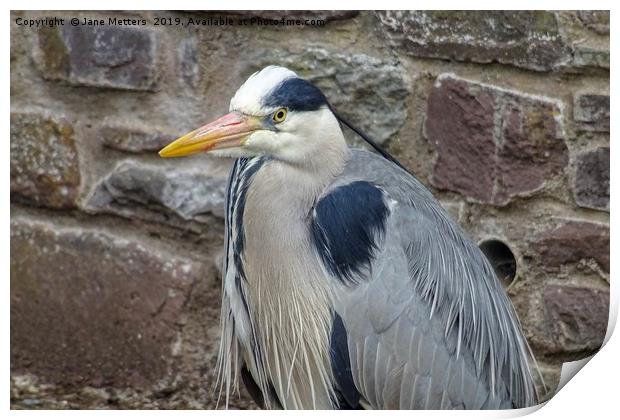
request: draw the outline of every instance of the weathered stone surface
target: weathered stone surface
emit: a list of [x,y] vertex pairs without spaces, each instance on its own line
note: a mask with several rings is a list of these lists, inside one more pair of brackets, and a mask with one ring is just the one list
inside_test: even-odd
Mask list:
[[575,121],[579,123],[579,128],[585,131],[609,132],[610,126],[610,99],[609,95],[591,94],[579,94],[574,96],[573,115]]
[[182,40],[178,50],[180,66],[180,73],[183,83],[190,88],[194,88],[198,85],[199,77],[198,52],[197,37],[189,37]]
[[581,154],[576,157],[576,169],[573,188],[575,200],[578,205],[584,207],[605,210],[609,211],[610,193],[610,148],[598,148]]
[[99,137],[105,146],[114,149],[126,152],[137,153],[158,151],[173,140],[179,136],[177,134],[173,134],[162,129],[149,127],[137,124],[129,124],[125,125],[117,124],[104,124],[99,130]]
[[436,187],[457,192],[477,201],[501,205],[508,203],[512,197],[532,194],[543,187],[547,181],[561,174],[568,162],[568,150],[565,144],[560,105],[554,100],[501,89],[497,87],[471,82],[448,75],[441,75],[429,95],[426,125],[426,136],[436,150],[437,156],[431,180]]
[[176,323],[193,284],[204,275],[201,265],[175,254],[148,246],[134,240],[80,227],[61,227],[25,219],[14,219],[11,224],[11,368],[14,373],[24,371],[35,374],[49,382],[71,386],[126,386],[141,387],[153,384],[167,372],[176,336]]
[[570,59],[570,48],[562,37],[555,14],[547,11],[379,11],[375,13],[378,18],[381,33],[390,45],[407,54],[415,56],[484,63],[498,62],[528,69],[542,71],[549,71],[562,64]]
[[[192,379],[197,381],[190,388],[184,383],[180,386],[178,382],[160,390],[150,391],[133,388],[103,387],[86,386],[82,387],[64,387],[60,385],[47,383],[31,374],[17,375],[11,375],[11,395],[10,406],[12,410],[21,409],[92,409],[114,409],[119,410],[136,409],[147,410],[160,409],[171,410],[187,409],[200,410],[222,408],[222,404],[216,406],[217,395],[213,392],[211,384],[204,380],[204,372],[196,371]],[[240,389],[241,397],[233,396],[230,400],[229,409],[258,409],[241,385]]]
[[551,272],[558,271],[563,264],[577,263],[583,260],[593,260],[603,270],[609,273],[610,263],[610,243],[609,226],[585,221],[569,220],[556,227],[541,234],[534,240],[532,249],[539,254],[538,263],[546,270]]
[[188,160],[181,165],[178,161],[162,163],[161,165],[151,165],[130,160],[122,162],[118,165],[96,185],[86,204],[86,209],[91,212],[109,212],[130,217],[141,217],[141,212],[144,208],[165,214],[178,216],[186,220],[202,221],[204,216],[208,214],[223,217],[224,213],[225,187],[228,166],[226,162],[215,159],[200,159],[198,160]]
[[582,10],[578,12],[578,16],[582,23],[588,28],[599,34],[604,35],[608,35],[610,30],[610,14],[608,10]]
[[607,328],[609,313],[609,290],[604,290],[584,287],[562,286],[551,285],[544,288],[543,296],[545,311],[545,319],[549,343],[547,351],[554,353],[559,352],[568,353],[573,352],[596,351],[601,347]]
[[10,141],[10,153],[11,193],[27,199],[37,204],[57,208],[67,208],[74,207],[79,192],[80,176],[77,150],[75,146],[73,125],[66,119],[50,117],[43,114],[11,112]]
[[395,134],[403,125],[407,117],[406,102],[409,90],[404,71],[397,61],[386,61],[362,54],[341,54],[317,48],[310,48],[301,53],[290,53],[277,50],[263,51],[257,59],[257,69],[276,62],[289,68],[317,85],[324,93],[333,107],[352,123],[382,143]]
[[[213,385],[217,371],[215,362],[219,343],[219,330],[214,321],[219,315],[220,290],[215,282],[219,283],[219,277],[215,274],[217,270],[213,267],[207,272],[201,273],[200,278],[191,289],[191,293],[183,305],[183,315],[179,321],[175,321],[174,328],[178,331],[174,341],[172,356],[165,356],[171,366],[169,374],[164,378],[150,383],[143,389],[132,387],[104,386],[99,387],[77,384],[56,384],[30,373],[22,374],[12,371],[11,380],[11,409],[55,408],[70,409],[216,409],[217,395]],[[241,384],[241,396],[231,396],[229,407],[235,409],[255,409],[256,407]],[[218,407],[222,408],[222,401]]]
[[552,398],[556,394],[561,375],[561,370],[562,364],[553,362],[551,365],[544,363],[540,360],[537,361],[542,377],[542,380],[539,375],[533,375],[537,390],[540,397],[540,402],[545,402]]
[[606,49],[594,48],[586,46],[580,46],[578,45],[574,47],[573,58],[570,67],[574,69],[586,70],[589,68],[599,68],[609,70],[610,66],[610,53],[608,48]]
[[444,200],[440,200],[441,206],[445,209],[452,219],[454,221],[458,223],[462,221],[464,209],[464,206],[462,202],[456,202]]
[[160,66],[157,59],[157,40],[153,31],[149,29],[131,27],[111,26],[66,26],[50,28],[46,27],[39,30],[38,37],[39,42],[38,61],[44,77],[53,80],[62,80],[74,85],[79,85],[136,90],[156,90]]

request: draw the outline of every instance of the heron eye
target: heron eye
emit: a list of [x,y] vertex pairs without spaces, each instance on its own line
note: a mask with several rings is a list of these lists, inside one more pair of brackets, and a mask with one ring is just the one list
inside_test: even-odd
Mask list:
[[283,122],[286,118],[287,114],[287,112],[286,108],[281,108],[274,113],[272,118],[275,123],[279,123]]

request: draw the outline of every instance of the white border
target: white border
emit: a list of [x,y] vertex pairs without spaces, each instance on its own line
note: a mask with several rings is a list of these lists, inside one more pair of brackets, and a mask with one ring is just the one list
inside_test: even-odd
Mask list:
[[[619,290],[612,281],[610,328],[605,346],[583,369],[575,379],[571,381],[541,409],[529,415],[537,419],[550,418],[573,419],[610,418],[617,415],[618,359],[620,352],[620,342],[616,335],[609,337],[617,318],[618,310]],[[518,2],[486,2],[478,0],[463,2],[439,0],[427,1],[383,1],[379,4],[366,1],[342,2],[336,6],[333,1],[317,0],[310,2],[301,2],[264,0],[260,2],[260,9],[376,9],[413,9],[465,9],[480,10],[489,8],[522,9],[556,8],[577,9],[586,5],[591,9],[611,9],[612,21],[615,15],[614,1],[564,1],[522,0]],[[165,1],[155,0],[147,2],[109,0],[104,3],[86,5],[83,1],[51,2],[50,1],[8,1],[9,9],[72,10],[90,9],[99,10],[146,9],[168,9],[175,8],[184,10],[203,9],[207,4],[203,1]],[[502,412],[447,412],[431,411],[411,413],[403,412],[386,413],[368,412],[299,412],[294,415],[303,418],[330,416],[363,418],[388,415],[407,419],[413,416],[424,418],[468,418],[475,419],[515,417],[533,411],[527,409]],[[124,418],[146,415],[158,418],[176,416],[202,419],[206,416],[218,418],[247,417],[259,418],[287,416],[291,413],[256,411],[221,411],[205,413],[201,411],[165,412],[117,411],[112,415]],[[8,272],[10,265],[10,233],[9,152],[1,155],[6,181],[2,185],[3,250],[2,263]],[[3,285],[6,305],[2,314],[5,345],[1,347],[4,364],[3,388],[6,399],[10,395],[9,386],[10,367],[9,362],[10,297],[9,272],[5,274]],[[3,32],[4,57],[3,76],[4,106],[3,131],[8,136],[9,128],[8,116],[10,108],[9,76],[10,24]],[[54,418],[109,416],[109,412],[25,411],[11,411],[10,416],[25,418],[42,416]],[[247,1],[208,1],[209,8],[222,10],[229,9],[245,10],[256,8],[259,4]],[[615,143],[611,151],[611,178],[617,179],[617,167],[614,163],[619,163]],[[618,205],[616,183],[611,182],[611,209]],[[616,255],[617,248],[614,231],[616,225],[612,223],[611,255]],[[611,68],[616,69],[614,63],[616,55],[611,44]],[[617,121],[611,118],[611,132],[616,132]],[[616,97],[611,94],[611,108],[615,109]],[[615,75],[612,71],[610,85],[615,86]],[[611,273],[614,273],[615,261],[611,258]],[[612,24],[611,37],[615,39],[616,31]],[[5,148],[10,146],[5,139]],[[9,408],[9,400],[4,407]]]

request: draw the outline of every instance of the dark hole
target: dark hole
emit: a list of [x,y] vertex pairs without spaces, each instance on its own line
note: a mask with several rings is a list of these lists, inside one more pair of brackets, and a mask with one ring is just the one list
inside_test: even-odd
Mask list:
[[497,276],[505,288],[509,287],[516,275],[516,261],[514,255],[508,246],[499,240],[491,239],[482,242],[479,246],[482,251],[491,263]]

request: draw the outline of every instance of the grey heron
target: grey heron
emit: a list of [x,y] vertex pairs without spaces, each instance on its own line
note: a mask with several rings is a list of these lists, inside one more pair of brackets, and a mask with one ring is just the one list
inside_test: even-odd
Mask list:
[[537,396],[529,363],[531,354],[511,303],[482,252],[450,218],[426,187],[388,155],[347,147],[338,117],[319,88],[284,67],[269,66],[249,77],[232,98],[228,114],[172,142],[159,152],[162,157],[176,157],[203,151],[236,159],[228,180],[225,225],[226,238],[222,288],[221,341],[218,364],[220,392],[228,400],[241,378],[256,401],[264,408],[484,409],[517,408],[537,404]]

